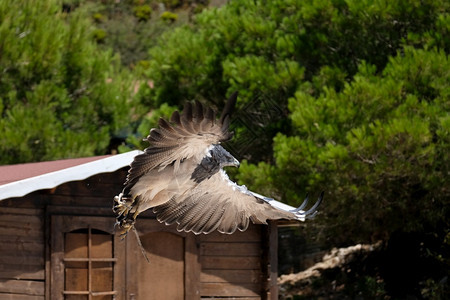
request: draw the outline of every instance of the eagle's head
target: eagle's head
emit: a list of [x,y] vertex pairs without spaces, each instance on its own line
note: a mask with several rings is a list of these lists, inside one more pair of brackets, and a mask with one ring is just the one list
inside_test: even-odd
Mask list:
[[212,145],[212,147],[209,151],[210,156],[215,162],[219,164],[220,168],[222,168],[228,166],[239,167],[241,163],[219,144],[214,144],[216,145]]
[[198,183],[202,182],[204,180],[209,178],[220,170],[224,167],[229,166],[239,167],[240,164],[238,160],[234,157],[226,150],[219,144],[213,144],[205,150],[205,155],[201,161],[198,165],[194,170],[192,174],[191,179]]

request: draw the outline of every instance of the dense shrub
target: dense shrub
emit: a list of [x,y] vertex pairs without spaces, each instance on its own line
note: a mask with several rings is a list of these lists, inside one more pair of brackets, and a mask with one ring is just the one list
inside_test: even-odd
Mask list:
[[[270,121],[264,125],[274,128],[258,138],[263,141],[251,150],[263,149],[260,154],[252,156],[252,161],[271,160],[272,139],[279,130],[291,134],[289,125],[284,121],[289,113],[287,99],[294,96],[298,89],[305,88],[304,81],[310,82],[308,87],[313,96],[318,96],[326,87],[339,91],[351,80],[363,62],[373,67],[377,74],[383,70],[390,57],[402,51],[404,44],[416,47],[435,47],[445,52],[449,50],[447,4],[443,1],[397,1],[393,3],[385,1],[293,1],[233,1],[220,8],[206,11],[196,16],[194,25],[178,28],[163,35],[157,46],[150,49],[151,65],[146,76],[154,82],[154,88],[148,91],[149,102],[157,106],[166,103],[179,106],[188,99],[207,101],[220,108],[226,95],[236,90],[240,91],[239,109],[250,108],[249,114],[265,115],[265,107],[253,102],[262,95],[278,105],[278,118],[265,117]],[[257,131],[259,125],[251,123],[246,126]]]
[[383,72],[376,74],[374,66],[363,63],[352,81],[339,92],[332,88],[326,88],[317,96],[312,95],[307,87],[300,88],[289,101],[290,116],[295,134],[290,136],[280,133],[274,138],[274,150],[275,164],[260,163],[257,167],[246,164],[242,165],[239,178],[247,183],[252,182],[255,189],[271,189],[275,195],[293,204],[299,203],[306,191],[326,190],[328,200],[323,209],[326,213],[320,219],[337,225],[329,228],[325,234],[328,240],[334,243],[344,242],[373,241],[382,238],[397,230],[420,231],[445,225],[450,196],[448,187],[450,129],[449,116],[450,104],[449,100],[450,64],[446,53],[436,50],[419,50],[407,47],[403,53],[391,58]]
[[57,159],[67,157],[88,156],[98,154],[104,154],[107,150],[111,135],[120,128],[128,124],[131,113],[131,78],[120,70],[120,60],[109,51],[101,51],[92,40],[92,29],[88,16],[75,12],[68,14],[62,11],[62,4],[58,1],[1,1],[0,6],[0,68],[2,72],[0,79],[0,164]]
[[146,5],[139,5],[134,7],[133,10],[136,17],[140,21],[147,21],[151,18],[152,10],[150,6],[145,4]]

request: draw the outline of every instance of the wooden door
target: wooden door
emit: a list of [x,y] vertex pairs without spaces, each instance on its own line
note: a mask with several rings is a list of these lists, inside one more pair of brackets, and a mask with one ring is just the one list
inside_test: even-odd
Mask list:
[[136,226],[145,252],[150,262],[147,262],[142,253],[134,234],[129,234],[127,238],[127,246],[128,260],[127,264],[128,284],[128,293],[131,299],[141,300],[166,299],[180,300],[187,299],[200,299],[199,287],[200,269],[200,265],[198,261],[198,249],[195,236],[192,234],[178,233],[174,226],[166,226],[153,219],[145,219],[141,218]]
[[153,232],[141,236],[142,244],[146,252],[150,262],[143,261],[143,257],[140,258],[141,262],[137,264],[139,277],[138,286],[138,290],[139,299],[158,300],[163,299],[184,300],[184,238],[175,234],[167,232]]
[[149,264],[143,255],[133,231],[124,240],[113,230],[114,218],[101,217],[69,216],[51,216],[51,232],[50,299],[85,300],[136,300],[169,299],[177,300],[186,299],[200,299],[199,283],[200,277],[200,265],[198,259],[198,244],[193,234],[178,233],[174,226],[166,226],[153,219],[140,219],[137,227],[144,250],[150,261]]
[[51,299],[84,300],[90,300],[125,299],[125,243],[120,241],[120,237],[113,233],[112,219],[103,217],[59,216],[52,216],[51,237]]

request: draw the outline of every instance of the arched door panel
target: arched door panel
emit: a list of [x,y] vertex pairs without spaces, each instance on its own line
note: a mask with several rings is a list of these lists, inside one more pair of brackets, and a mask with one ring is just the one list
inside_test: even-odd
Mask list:
[[125,257],[125,243],[121,242],[119,237],[110,231],[111,223],[111,218],[97,217],[62,216],[52,216],[51,239],[51,299],[86,300],[124,299],[125,289],[125,269],[124,265]]

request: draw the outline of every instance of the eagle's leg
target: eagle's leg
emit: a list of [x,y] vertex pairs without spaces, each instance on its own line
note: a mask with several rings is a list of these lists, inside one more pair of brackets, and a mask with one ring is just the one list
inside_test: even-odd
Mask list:
[[138,213],[137,214],[137,209],[134,209],[134,202],[135,204],[134,198],[127,197],[123,197],[122,193],[114,197],[114,201],[113,212],[117,215],[116,219],[117,219],[116,225],[119,225],[121,235],[124,236],[128,233],[133,226]]
[[119,195],[114,197],[114,199],[113,212],[118,216],[120,216],[128,213],[132,208],[132,206],[134,201],[135,200],[128,197],[124,197],[122,192]]
[[118,219],[118,223],[120,230],[120,234],[123,239],[134,226],[135,222],[135,220],[134,218],[130,218],[130,214],[127,214],[125,217]]

